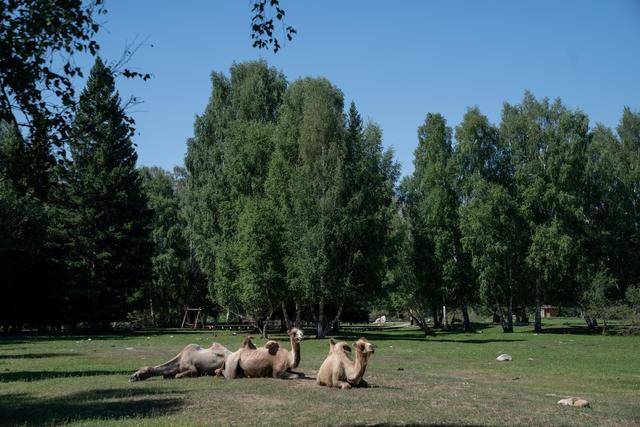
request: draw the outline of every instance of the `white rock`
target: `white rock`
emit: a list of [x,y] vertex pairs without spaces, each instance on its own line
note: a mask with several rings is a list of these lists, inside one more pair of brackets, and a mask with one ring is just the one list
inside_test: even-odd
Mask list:
[[512,357],[509,355],[505,353],[506,354],[501,354],[495,359],[498,361],[512,361]]
[[590,407],[589,402],[584,399],[575,397],[571,397],[563,399],[562,399],[557,402],[560,405],[566,406],[585,407]]

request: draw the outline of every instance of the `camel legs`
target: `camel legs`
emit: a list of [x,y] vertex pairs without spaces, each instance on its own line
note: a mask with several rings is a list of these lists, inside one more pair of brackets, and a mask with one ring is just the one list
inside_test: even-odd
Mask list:
[[280,372],[274,372],[273,378],[285,379],[296,379],[303,378],[306,376],[302,373],[291,371],[282,371]]
[[337,370],[332,373],[332,383],[333,387],[334,387],[342,389],[350,389],[351,385],[347,382],[340,380],[340,374]]
[[199,375],[198,371],[194,368],[191,368],[187,370],[176,374],[175,378],[178,379],[188,377],[198,377]]
[[354,387],[361,388],[368,388],[369,386],[369,384],[363,379],[361,379],[358,383],[353,385]]

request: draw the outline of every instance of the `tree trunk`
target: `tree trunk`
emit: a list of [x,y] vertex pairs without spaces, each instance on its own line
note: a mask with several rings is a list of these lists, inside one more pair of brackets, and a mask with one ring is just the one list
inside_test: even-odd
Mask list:
[[316,339],[321,339],[325,338],[326,334],[324,316],[324,298],[321,297],[318,306],[318,315],[316,323]]
[[291,329],[292,326],[286,309],[286,303],[283,301],[281,304],[283,319],[284,317],[285,326],[287,331]]
[[511,296],[509,300],[508,313],[507,326],[509,332],[513,332],[513,299]]
[[261,338],[266,339],[268,339],[267,328],[267,323],[269,322],[262,320],[257,320],[256,325],[260,332],[261,336]]
[[433,314],[433,326],[434,328],[438,328],[442,326],[442,321],[440,316],[441,312],[439,308],[435,305],[432,310]]
[[446,305],[443,305],[442,310],[442,326],[444,330],[448,329],[448,323],[447,310]]
[[583,309],[581,309],[581,314],[587,325],[588,330],[594,330],[598,327],[596,318],[591,316]]
[[528,316],[527,309],[528,308],[524,307],[519,310],[518,309],[518,314],[516,315],[516,319],[518,323],[523,324],[528,324],[529,322]]
[[471,326],[469,318],[468,309],[466,304],[463,304],[462,306],[463,326],[463,331],[466,332],[470,332],[471,330]]
[[296,302],[295,305],[296,315],[294,324],[296,327],[300,327],[301,325],[301,315],[302,309],[299,302]]
[[510,327],[508,319],[508,314],[509,313],[505,314],[503,309],[501,308],[500,307],[499,315],[500,319],[500,323],[503,330],[503,333],[510,333],[514,332],[512,326]]
[[537,334],[542,332],[541,313],[541,303],[539,298],[536,298],[536,308],[534,326],[534,330]]
[[154,312],[153,305],[153,300],[151,297],[149,300],[150,315],[151,325],[155,327],[156,325]]
[[501,323],[501,319],[499,314],[495,311],[494,310],[492,317],[492,323],[497,324]]

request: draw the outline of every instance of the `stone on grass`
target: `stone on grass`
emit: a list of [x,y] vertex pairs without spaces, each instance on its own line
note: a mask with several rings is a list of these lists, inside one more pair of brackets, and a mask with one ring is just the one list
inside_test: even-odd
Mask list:
[[506,354],[501,354],[495,359],[498,361],[512,361],[512,357],[510,355]]
[[582,408],[590,406],[588,401],[584,399],[576,397],[570,397],[568,398],[562,399],[557,402],[559,405],[568,406],[582,407]]

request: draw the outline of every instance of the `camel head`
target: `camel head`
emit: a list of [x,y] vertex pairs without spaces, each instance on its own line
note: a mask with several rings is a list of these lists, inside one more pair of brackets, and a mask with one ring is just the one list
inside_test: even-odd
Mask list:
[[141,381],[145,380],[150,377],[151,377],[151,370],[152,368],[147,366],[142,368],[137,371],[132,375],[131,375],[129,380],[130,382]]
[[302,330],[298,328],[294,327],[295,328],[291,328],[288,332],[288,335],[298,343],[304,340],[304,334]]
[[363,337],[361,337],[354,345],[356,351],[365,355],[373,354],[375,351],[375,346],[371,343],[370,343]]

